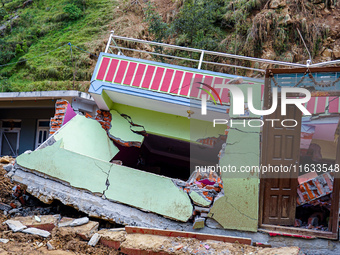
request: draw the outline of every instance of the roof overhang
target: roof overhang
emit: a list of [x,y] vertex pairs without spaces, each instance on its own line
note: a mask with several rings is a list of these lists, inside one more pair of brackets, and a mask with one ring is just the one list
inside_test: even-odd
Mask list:
[[[114,103],[129,105],[135,107],[181,116],[194,118],[209,121],[215,119],[229,119],[230,97],[226,89],[215,88],[215,84],[226,84],[227,82],[240,77],[238,76],[196,69],[128,57],[120,55],[101,53],[92,77],[89,91],[100,109],[107,110],[112,109]],[[263,80],[243,77],[243,85],[250,85],[256,87],[260,94],[263,87]],[[201,115],[201,96],[207,91],[211,92],[207,94],[207,115]],[[261,95],[257,101],[261,102]],[[203,83],[209,85],[204,87]]]
[[55,100],[64,99],[72,103],[73,101],[83,105],[87,105],[91,107],[95,106],[96,104],[93,98],[90,94],[84,92],[69,90],[71,91],[67,91],[44,91],[22,92],[4,92],[0,93],[0,108],[23,108],[21,107],[30,108],[43,108],[54,107],[55,103]]

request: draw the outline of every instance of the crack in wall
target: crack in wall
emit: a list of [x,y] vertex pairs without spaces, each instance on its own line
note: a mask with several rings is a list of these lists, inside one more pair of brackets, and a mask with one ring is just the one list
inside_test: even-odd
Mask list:
[[228,196],[225,195],[226,199],[226,202],[239,213],[244,216],[252,220],[253,220],[257,221],[258,219],[250,217],[250,216],[242,212],[231,203],[228,201]]
[[110,184],[109,179],[110,173],[113,166],[113,163],[110,167],[109,171],[108,172],[106,182],[105,181],[106,188],[103,192],[103,195],[106,199],[105,193],[109,188]]
[[226,143],[226,145],[234,145],[238,143],[240,143],[240,141],[236,141],[232,143]]
[[[105,174],[108,175],[109,173],[108,173],[104,170],[102,170],[104,169],[100,167],[96,162],[97,161],[93,161],[96,166]],[[111,166],[109,171],[110,172],[111,168]]]
[[238,131],[244,133],[253,133],[258,134],[261,132],[253,132],[241,130],[237,128],[228,128],[230,129]]
[[107,175],[106,181],[105,182],[106,188],[107,189],[103,190],[102,194],[103,198],[107,199],[106,198],[105,193],[108,189],[110,185],[109,178],[111,170],[114,164],[111,165],[109,171],[107,172],[102,168],[94,161],[94,163],[103,173]]

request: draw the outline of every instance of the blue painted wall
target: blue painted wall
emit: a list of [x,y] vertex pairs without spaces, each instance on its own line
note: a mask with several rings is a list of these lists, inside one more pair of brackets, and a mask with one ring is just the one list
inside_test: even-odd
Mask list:
[[21,126],[19,142],[19,148],[18,155],[28,150],[34,150],[35,148],[37,121],[39,119],[49,119],[54,116],[55,110],[53,106],[49,108],[20,108],[4,109],[0,109],[0,120],[5,119],[17,119],[21,120]]

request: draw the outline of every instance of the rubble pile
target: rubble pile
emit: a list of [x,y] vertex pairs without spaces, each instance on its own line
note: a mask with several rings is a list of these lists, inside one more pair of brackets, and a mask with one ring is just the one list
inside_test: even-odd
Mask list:
[[319,175],[316,174],[312,175],[307,174],[300,176],[301,180],[297,188],[297,212],[294,227],[298,227],[308,229],[318,230],[325,231],[329,231],[328,224],[331,208],[331,198],[333,190],[333,185],[334,177],[332,173],[326,173]]
[[[208,206],[218,197],[223,196],[223,185],[222,180],[218,173],[212,171],[206,170],[208,171],[195,171],[191,176],[188,181],[185,182],[180,180],[174,180],[175,184],[190,195],[193,191],[194,192],[200,195],[206,202],[206,206]],[[193,199],[193,203],[201,206],[205,206],[198,202]]]
[[300,205],[304,204],[317,199],[324,196],[332,193],[333,189],[333,185],[334,177],[329,173],[325,173],[323,174],[318,176],[312,179],[310,179],[304,182],[299,185],[297,191],[298,195],[297,204]]
[[208,216],[210,208],[215,200],[224,195],[223,188],[223,183],[221,178],[217,172],[204,169],[204,171],[194,171],[189,180],[185,182],[177,179],[173,181],[178,187],[186,192],[189,196],[191,200],[194,205],[194,209],[193,213],[194,223],[193,228],[203,228],[205,224],[205,220]]
[[[12,189],[14,188],[14,184],[11,183],[9,179],[4,177],[7,173],[8,172],[4,169],[4,165],[6,169],[7,168],[12,166],[15,160],[14,158],[6,156],[0,158],[0,187],[1,187],[0,191],[0,210],[4,210],[1,208],[6,207],[4,208],[9,208],[9,205],[12,201],[13,200],[12,193]],[[13,208],[11,207],[10,207],[11,210]]]
[[8,230],[0,233],[0,252],[2,248],[10,251],[10,247],[14,245],[20,247],[19,239],[24,242],[30,252],[24,254],[39,254],[54,250],[66,250],[75,252],[79,254],[162,254],[252,254],[298,254],[299,250],[297,247],[273,248],[265,248],[243,244],[238,242],[232,243],[208,239],[204,240],[189,237],[167,236],[152,234],[146,234],[132,233],[125,228],[99,229],[98,222],[90,220],[86,217],[76,219],[64,217],[57,215],[47,215],[45,216],[15,217],[4,222]]

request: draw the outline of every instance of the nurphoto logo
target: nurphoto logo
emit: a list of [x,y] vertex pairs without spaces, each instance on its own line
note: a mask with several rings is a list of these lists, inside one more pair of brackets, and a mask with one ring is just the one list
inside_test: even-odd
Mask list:
[[[294,105],[305,115],[312,115],[303,104],[309,101],[311,97],[311,92],[304,88],[286,87],[282,87],[280,92],[281,94],[281,116],[287,116],[286,107],[288,105]],[[229,90],[233,98],[232,103],[232,115],[245,115],[245,96],[242,90],[237,85],[223,84],[215,84],[215,88],[219,88],[224,91],[221,93],[227,93],[227,89]],[[247,93],[247,103],[249,111],[255,115],[262,116],[270,115],[276,111],[278,104],[278,88],[274,87],[272,90],[272,106],[268,109],[255,109],[253,98],[253,88],[248,86]],[[201,115],[207,115],[207,94],[211,97],[216,105],[216,100],[212,93],[202,87],[201,89],[207,93],[202,95],[201,108]],[[253,127],[260,127],[264,125],[264,121],[260,119],[247,120],[248,126]],[[280,121],[283,127],[293,127],[298,124],[296,120],[292,119],[285,119]],[[233,124],[233,120],[221,119],[214,119],[213,123],[214,127],[218,124]],[[221,99],[215,89],[211,86],[201,83],[203,85],[210,89],[217,97],[221,105],[222,105]],[[234,124],[246,126],[246,120],[240,120],[236,123],[234,119]],[[300,96],[297,98],[291,98],[287,95],[292,94],[306,95],[304,97]],[[266,121],[270,121],[273,127],[275,122],[281,120],[277,119],[266,119]],[[291,125],[288,125],[287,122],[291,122]],[[256,124],[253,122],[259,122]]]

